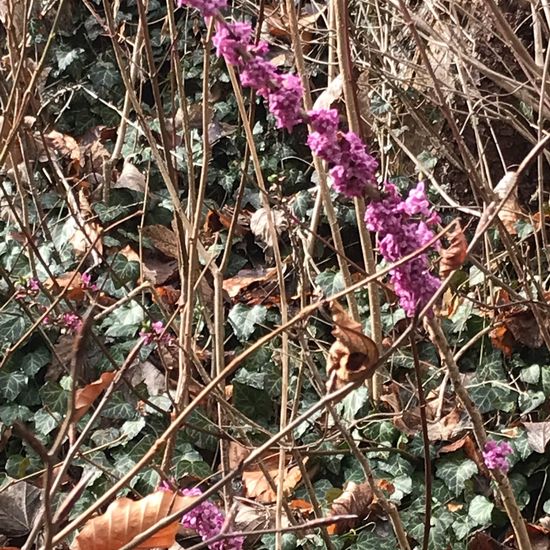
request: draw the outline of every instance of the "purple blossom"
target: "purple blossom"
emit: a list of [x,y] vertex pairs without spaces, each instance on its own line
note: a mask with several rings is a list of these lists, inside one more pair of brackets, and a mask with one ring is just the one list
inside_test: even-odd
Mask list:
[[33,278],[32,278],[28,280],[27,284],[27,288],[32,291],[34,292],[38,292],[40,289],[39,282],[37,279]]
[[[224,525],[225,519],[223,514],[219,508],[213,503],[209,501],[203,501],[188,512],[183,515],[181,522],[184,528],[195,530],[201,538],[203,542],[215,537],[221,532]],[[215,542],[208,545],[210,550],[241,550],[244,543],[244,537],[231,537]],[[184,496],[198,496],[202,495],[202,490],[198,488],[182,489],[178,492]],[[163,491],[171,491],[170,485],[164,481],[158,488]]]
[[81,275],[82,286],[85,290],[96,291],[98,290],[98,286],[94,283],[91,282],[91,276],[89,273],[85,273]]
[[235,23],[226,23],[217,25],[217,30],[213,38],[213,43],[216,48],[216,53],[219,57],[223,57],[227,63],[236,66],[240,68],[244,62],[243,53],[248,51],[248,45],[250,44],[252,35],[252,27],[247,23],[237,22]]
[[513,449],[509,443],[505,441],[497,442],[493,440],[488,440],[485,445],[485,448],[482,454],[485,464],[489,470],[499,470],[507,474],[510,466],[507,456],[513,453]]
[[72,332],[77,331],[80,327],[82,323],[80,317],[74,313],[70,312],[63,314],[61,318],[62,323],[65,328]]
[[[380,253],[389,262],[395,262],[410,254],[430,241],[434,235],[432,228],[439,220],[437,214],[431,210],[425,194],[424,183],[420,181],[404,201],[394,185],[387,182],[385,186],[386,195],[382,200],[370,203],[366,209],[365,220],[368,229],[378,233],[378,245]],[[429,259],[426,253],[421,253],[402,265],[391,270],[390,277],[401,306],[409,317],[414,316],[416,309],[424,307],[440,286],[440,280],[430,273]]]
[[322,110],[313,110],[308,113],[308,119],[314,131],[308,136],[308,144],[314,154],[326,161],[329,165],[333,188],[338,192],[349,198],[363,196],[367,187],[374,182],[378,163],[368,152],[362,140],[353,132],[342,133],[338,131],[339,115],[335,109]]
[[140,335],[144,340],[144,345],[149,345],[153,343],[161,343],[170,344],[174,342],[174,337],[166,331],[165,326],[161,320],[154,322],[150,325],[145,325],[143,329],[140,331]]
[[268,100],[269,110],[275,118],[277,127],[286,129],[290,132],[294,127],[302,122],[301,108],[303,93],[304,91],[299,77],[290,73],[279,77],[277,80],[278,86],[268,94]]
[[201,12],[203,16],[214,16],[217,10],[224,9],[227,5],[227,0],[178,0],[178,4],[180,7],[185,5],[196,8]]

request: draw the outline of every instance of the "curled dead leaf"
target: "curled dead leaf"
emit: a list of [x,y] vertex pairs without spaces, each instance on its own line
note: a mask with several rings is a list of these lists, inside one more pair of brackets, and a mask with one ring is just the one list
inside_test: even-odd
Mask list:
[[[166,491],[158,491],[140,500],[134,501],[126,497],[115,500],[108,508],[104,514],[89,521],[75,538],[70,550],[117,550],[127,544],[134,538],[165,517],[192,504],[196,497],[186,497]],[[136,547],[141,549],[152,548],[169,548],[175,541],[175,537],[180,523],[176,521],[160,530]]]
[[337,387],[352,381],[362,380],[373,375],[379,358],[379,352],[376,344],[371,338],[364,334],[360,323],[353,320],[337,302],[333,300],[331,304],[332,316],[335,327],[332,332],[336,339],[329,350],[329,355],[327,365],[329,380],[335,379]]
[[[260,208],[251,216],[250,223],[250,228],[253,234],[262,241],[269,247],[273,247],[273,241],[270,228],[270,224],[271,218],[268,213],[264,208]],[[271,209],[272,219],[277,237],[288,228],[288,223],[283,212],[279,210]]]
[[98,396],[110,385],[116,374],[115,372],[106,372],[101,375],[99,379],[76,391],[75,400],[75,406],[74,421],[78,422],[84,415]]
[[449,242],[449,248],[441,249],[440,253],[441,259],[440,268],[440,275],[444,278],[462,265],[466,259],[467,255],[467,243],[459,221],[457,220],[453,231],[449,232],[447,238]]
[[314,104],[314,109],[330,109],[333,103],[341,98],[343,93],[343,76],[344,75],[340,74],[332,80],[324,91],[319,95]]
[[[268,451],[260,456],[256,463],[247,465],[244,469],[242,475],[242,480],[246,497],[253,499],[257,502],[264,503],[276,502],[276,492],[266,478],[258,463],[261,462],[264,468],[272,479],[275,487],[280,483],[279,476],[279,454]],[[283,487],[285,494],[290,494],[293,489],[298,485],[302,478],[301,472],[298,466],[291,464],[291,457],[287,457],[287,463],[284,470]],[[236,468],[250,454],[249,450],[235,442],[231,442],[229,449],[229,463],[231,468]]]
[[124,188],[141,193],[145,193],[146,183],[146,179],[143,173],[134,165],[130,161],[125,161],[121,172],[116,182],[111,186],[114,188]]
[[346,486],[344,491],[338,498],[333,501],[330,509],[329,516],[352,515],[357,515],[356,519],[349,520],[330,525],[328,528],[329,534],[341,534],[356,526],[371,513],[374,499],[374,495],[372,490],[367,482],[359,484],[350,481]]
[[151,241],[154,247],[167,256],[171,258],[177,259],[179,258],[178,247],[178,240],[175,232],[162,225],[159,224],[155,225],[151,225],[143,227],[142,235]]

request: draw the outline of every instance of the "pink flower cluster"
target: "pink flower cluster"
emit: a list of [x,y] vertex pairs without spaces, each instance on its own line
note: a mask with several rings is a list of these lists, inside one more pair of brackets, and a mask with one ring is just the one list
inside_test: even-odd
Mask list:
[[513,453],[513,449],[509,443],[504,441],[500,442],[500,443],[493,440],[488,440],[485,445],[485,448],[483,452],[483,456],[484,462],[488,469],[495,470],[499,470],[507,474],[510,466],[507,456]]
[[[367,228],[378,233],[378,244],[380,253],[389,262],[395,262],[412,253],[429,242],[435,236],[432,227],[439,222],[439,217],[431,208],[425,194],[424,183],[420,182],[415,189],[411,190],[407,198],[403,200],[395,186],[387,182],[385,186],[386,195],[382,200],[368,204],[365,216]],[[427,253],[417,255],[406,263],[391,270],[391,281],[400,300],[400,304],[409,317],[413,317],[417,308],[422,309],[440,286],[440,280],[431,274]]]
[[354,132],[338,132],[339,116],[337,109],[321,109],[309,111],[308,116],[313,130],[308,137],[308,144],[313,153],[327,162],[329,166],[333,189],[349,198],[363,196],[366,188],[375,181],[375,175],[378,168],[378,163],[375,158],[369,155],[363,142]]
[[43,318],[42,323],[48,326],[57,327],[65,330],[66,332],[71,333],[78,331],[82,324],[81,318],[76,314],[72,312],[67,312],[57,316],[52,316],[48,315]]
[[35,278],[31,278],[26,280],[22,280],[16,284],[16,291],[14,297],[15,300],[22,300],[27,297],[35,297],[39,293],[40,289],[39,281]]
[[166,331],[163,321],[156,321],[149,325],[145,325],[143,329],[140,332],[140,336],[143,338],[145,346],[154,343],[163,343],[168,344],[173,343],[174,337]]
[[98,290],[98,288],[97,284],[91,282],[91,276],[89,273],[85,273],[81,275],[81,281],[82,287],[84,290],[88,290],[94,292]]
[[236,66],[240,71],[240,77],[242,85],[253,89],[260,96],[267,100],[270,111],[275,118],[277,127],[286,129],[290,131],[303,121],[301,105],[302,105],[303,89],[300,78],[292,74],[280,74],[275,66],[266,58],[269,48],[267,42],[261,42],[256,45],[252,43],[252,29],[250,25],[242,22],[230,23],[223,21],[218,21],[213,41],[218,56],[223,57],[227,63]]
[[[203,542],[213,538],[221,532],[225,519],[223,514],[216,505],[209,501],[203,501],[188,512],[183,515],[181,522],[184,528],[195,530],[201,538]],[[228,537],[228,538],[209,544],[208,546],[210,550],[241,550],[244,543],[244,537]],[[203,494],[200,488],[192,488],[190,489],[185,489],[178,491],[184,496],[199,496]],[[171,490],[165,481],[160,487],[161,490]]]

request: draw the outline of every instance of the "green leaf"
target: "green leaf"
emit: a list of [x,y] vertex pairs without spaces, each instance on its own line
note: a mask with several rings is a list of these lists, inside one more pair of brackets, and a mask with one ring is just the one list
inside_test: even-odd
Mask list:
[[73,48],[75,49],[65,50],[58,49],[55,54],[58,67],[59,71],[62,72],[66,70],[71,64],[78,60],[79,56],[84,53],[84,49],[80,48]]
[[63,417],[58,413],[53,412],[51,413],[43,409],[39,409],[34,415],[33,419],[35,424],[35,428],[37,432],[43,435],[47,435],[57,427],[60,423]]
[[10,402],[13,402],[17,397],[27,386],[28,378],[26,375],[20,372],[8,372],[0,369],[0,395]]
[[519,377],[524,382],[528,384],[536,384],[539,382],[541,371],[540,367],[537,363],[532,365],[525,368],[521,369]]
[[250,307],[243,304],[236,304],[229,313],[228,318],[236,337],[242,341],[246,341],[251,337],[255,330],[257,325],[264,323],[267,315],[267,309],[265,306],[257,305]]
[[119,73],[115,66],[112,62],[102,60],[98,60],[95,64],[90,67],[88,73],[88,78],[92,83],[95,90],[101,95],[105,95],[121,82]]
[[271,418],[273,406],[271,399],[266,391],[257,389],[250,386],[234,382],[233,387],[233,398],[234,406],[240,411],[252,419],[256,419],[260,418],[267,419]]
[[452,523],[452,528],[458,540],[461,540],[467,537],[478,524],[468,515],[462,515]]
[[43,404],[48,407],[52,411],[61,414],[65,414],[67,411],[68,395],[68,391],[64,389],[59,385],[53,382],[48,381],[45,385],[41,387],[39,391]]
[[348,548],[351,550],[394,550],[398,547],[397,542],[392,533],[385,536],[381,536],[375,533],[367,531],[362,531],[358,536],[355,542]]
[[494,507],[494,503],[482,495],[477,495],[471,500],[468,512],[469,517],[481,526],[491,523],[491,517]]
[[29,321],[20,313],[16,311],[3,310],[0,316],[0,348],[14,344],[23,336],[30,325]]
[[119,392],[115,392],[104,408],[102,413],[102,417],[107,418],[130,420],[135,419],[137,413],[133,405],[127,401],[127,399]]
[[368,404],[369,400],[368,390],[365,386],[361,386],[351,392],[338,404],[337,409],[342,415],[343,419],[348,422],[352,422],[357,414]]
[[103,326],[108,327],[104,334],[113,337],[134,337],[140,328],[145,317],[143,308],[136,302],[132,301],[119,307],[110,314],[104,321]]
[[455,496],[460,495],[464,489],[465,482],[475,475],[478,471],[477,465],[472,460],[463,458],[454,457],[440,460],[437,465],[436,477],[437,477],[443,481]]
[[345,287],[343,276],[340,271],[332,271],[328,270],[318,274],[315,279],[315,283],[320,287],[326,297],[329,297],[343,290]]
[[6,405],[4,406],[0,406],[0,421],[8,426],[12,426],[15,421],[19,420],[24,422],[30,420],[33,416],[31,411],[28,407],[19,405]]
[[535,409],[540,405],[545,402],[546,398],[544,392],[540,391],[534,391],[530,390],[520,394],[518,402],[521,410],[523,414],[527,414]]
[[135,283],[138,279],[140,270],[139,263],[135,261],[129,261],[126,256],[121,253],[117,253],[114,257],[112,261],[111,267],[117,277],[113,277],[114,288],[119,289],[128,283]]
[[49,350],[43,347],[41,347],[36,350],[25,355],[22,366],[26,374],[30,376],[33,376],[39,372],[42,367],[46,366],[50,362],[51,356]]
[[541,379],[542,389],[546,397],[550,397],[550,366],[543,366],[541,370]]

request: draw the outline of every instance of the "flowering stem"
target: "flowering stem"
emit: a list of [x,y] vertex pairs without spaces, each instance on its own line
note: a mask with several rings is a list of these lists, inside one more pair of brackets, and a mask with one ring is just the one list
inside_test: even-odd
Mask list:
[[[425,324],[431,339],[447,369],[456,394],[466,410],[472,422],[474,435],[479,448],[483,450],[487,441],[487,434],[483,424],[483,419],[481,413],[471,399],[463,383],[460,371],[438,319],[425,317]],[[526,525],[514,495],[508,477],[498,470],[490,470],[492,476],[497,485],[504,507],[512,525],[519,550],[532,550],[531,543],[527,532]]]

